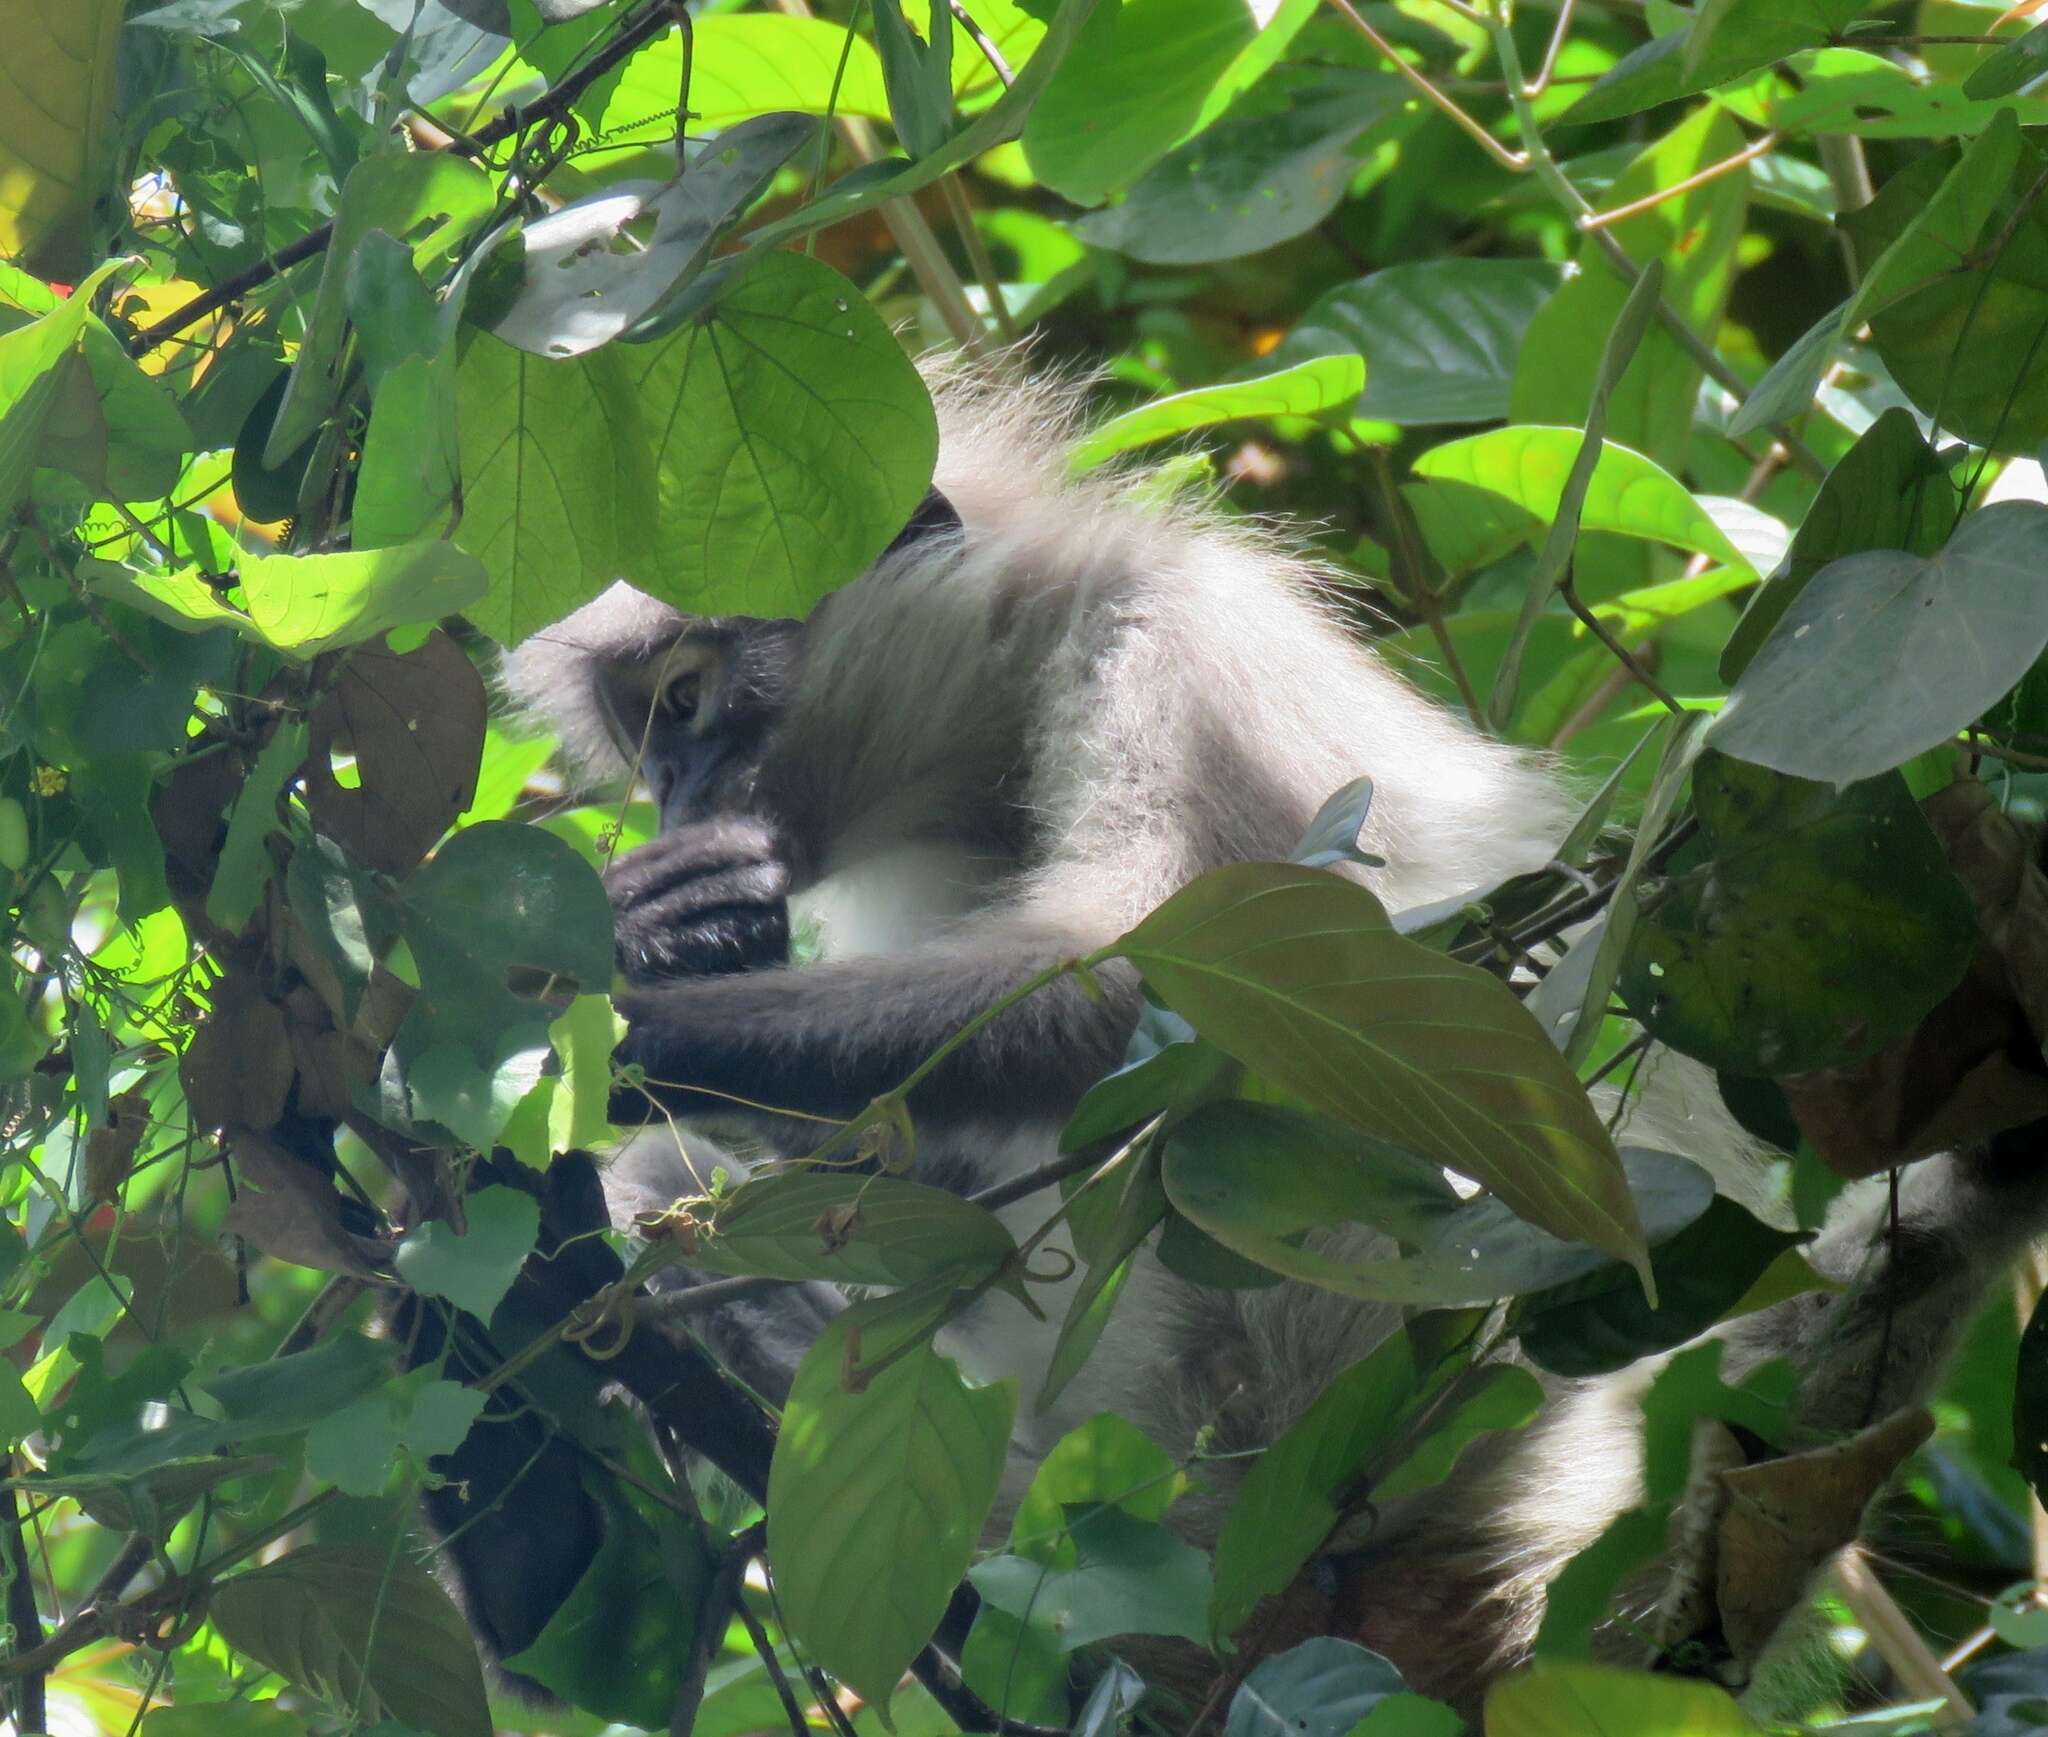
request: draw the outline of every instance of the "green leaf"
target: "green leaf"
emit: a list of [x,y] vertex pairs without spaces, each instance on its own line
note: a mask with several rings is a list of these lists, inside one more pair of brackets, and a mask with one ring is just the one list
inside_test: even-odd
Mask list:
[[[1534,1420],[1546,1400],[1543,1386],[1528,1370],[1506,1365],[1485,1369],[1449,1412],[1434,1422],[1413,1453],[1373,1486],[1374,1500],[1387,1501],[1435,1485],[1450,1476],[1467,1447],[1486,1434],[1521,1429]],[[1633,1285],[1623,1287],[1629,1296],[1641,1295]]]
[[[793,111],[887,120],[890,112],[880,60],[871,44],[843,24],[822,19],[750,14],[723,14],[694,20],[690,99],[693,124],[714,132],[770,111]],[[597,128],[613,143],[673,138],[682,61],[681,34],[672,32],[628,57],[613,91],[594,120]]]
[[1101,4],[1101,0],[1058,0],[1058,8],[1033,54],[1000,97],[942,147],[912,162],[864,167],[845,176],[823,195],[787,216],[750,231],[748,241],[754,249],[770,248],[791,238],[840,221],[858,211],[932,184],[946,173],[1015,138],[1077,38]]
[[[1582,529],[1662,542],[1749,570],[1746,558],[1678,480],[1644,455],[1611,442],[1603,446],[1589,482],[1581,520]],[[1448,442],[1422,455],[1413,468],[1419,476],[1462,482],[1500,494],[1548,524],[1557,517],[1567,482],[1584,437],[1581,429],[1516,425]]]
[[210,1589],[208,1618],[230,1645],[348,1718],[365,1721],[391,1718],[439,1737],[491,1737],[494,1728],[475,1651],[463,1619],[436,1581],[400,1548],[381,1544],[374,1547],[302,1546],[275,1563],[231,1576]]
[[1096,10],[1075,49],[1039,100],[1024,131],[1024,150],[1037,179],[1079,205],[1095,205],[1129,184],[1195,127],[1210,93],[1256,34],[1256,24],[1242,0],[1126,0]]
[[1765,1225],[1732,1201],[1717,1195],[1701,1218],[1652,1251],[1660,1304],[1654,1309],[1645,1306],[1641,1293],[1617,1268],[1522,1298],[1521,1343],[1526,1354],[1542,1368],[1568,1377],[1585,1377],[1620,1369],[1696,1337],[1742,1302],[1756,1282],[1801,1236]]
[[[48,426],[59,405],[93,395],[81,347],[90,298],[84,285],[66,303],[28,325],[0,335],[0,514],[11,516],[25,494],[42,451]],[[0,142],[0,160],[4,160],[5,144]],[[5,207],[0,205],[0,221],[4,221]]]
[[767,1548],[789,1629],[810,1656],[866,1699],[885,1709],[899,1676],[934,1631],[969,1564],[1007,1459],[1015,1397],[1011,1383],[973,1390],[923,1338],[869,1377],[862,1392],[847,1392],[842,1377],[854,1333],[862,1334],[860,1356],[871,1360],[882,1329],[901,1324],[917,1293],[856,1305],[835,1319],[802,1360],[784,1410],[769,1480]]
[[230,1369],[207,1378],[199,1384],[219,1405],[229,1425],[219,1438],[224,1442],[257,1441],[275,1436],[300,1433],[329,1414],[391,1381],[394,1360],[390,1347],[349,1332],[311,1350]]
[[98,562],[87,563],[90,588],[185,631],[200,632],[223,625],[296,661],[308,661],[328,651],[366,643],[400,627],[431,623],[468,607],[484,594],[489,581],[481,561],[450,542],[433,540],[349,553],[255,556],[245,558],[235,572],[245,607],[233,607],[207,577],[192,568],[160,575]]
[[1837,557],[1867,550],[1903,550],[1927,556],[1940,548],[1955,525],[1960,505],[1955,487],[1905,408],[1888,408],[1830,471],[1801,522],[1781,569],[1756,591],[1721,654],[1720,674],[1731,686],[1815,574]]
[[930,483],[937,447],[936,424],[925,387],[891,331],[858,289],[829,267],[794,253],[761,258],[706,312],[662,343],[632,348],[633,387],[648,424],[660,484],[646,590],[690,613],[802,616],[826,593],[862,572],[909,518]]
[[2048,23],[2035,26],[1982,60],[1963,82],[1964,94],[1974,100],[1990,100],[2011,94],[2048,73]]
[[1843,555],[1812,575],[1737,681],[1708,735],[1713,746],[1729,754],[1797,776],[1841,784],[1874,776],[1947,741],[2006,696],[2048,647],[2048,604],[2040,584],[2041,551],[2048,546],[2048,506],[2008,500],[1967,515],[1942,550],[1927,557],[1898,549]]
[[1494,421],[1506,417],[1516,359],[1530,321],[1561,281],[1557,267],[1538,260],[1445,258],[1397,264],[1326,292],[1309,306],[1274,353],[1275,361],[1291,361],[1301,355],[1351,350],[1365,358],[1366,386],[1357,414],[1407,426]]
[[1486,1737],[1642,1737],[1648,1733],[1684,1733],[1684,1737],[1756,1737],[1760,1730],[1725,1690],[1704,1681],[1562,1660],[1541,1660],[1494,1684],[1486,1699]]
[[44,276],[69,277],[96,251],[99,200],[116,195],[114,180],[124,137],[119,115],[115,65],[124,9],[119,0],[40,0],[12,14],[9,49],[0,68],[0,254]]
[[1836,791],[1711,754],[1694,768],[1694,801],[1704,836],[1706,861],[1668,878],[1642,904],[1619,979],[1629,1009],[1659,1038],[1713,1066],[1744,1075],[1799,1073],[1860,1058],[1910,1030],[1957,985],[1978,943],[1975,910],[1900,778],[1891,774]]
[[1847,134],[1865,138],[1918,139],[1969,138],[1986,132],[2006,112],[2029,127],[2048,119],[2048,104],[2039,93],[1981,101],[1972,100],[1955,80],[1929,77],[1876,53],[1849,47],[1829,47],[1814,52],[1803,64],[1796,88],[1783,80],[1759,93],[1758,120],[1786,134]]
[[1410,87],[1386,74],[1330,70],[1295,77],[1290,97],[1277,112],[1233,113],[1168,154],[1132,185],[1122,203],[1080,217],[1073,231],[1088,242],[1154,265],[1208,263],[1265,251],[1312,230],[1336,208],[1369,152],[1364,135],[1377,129],[1404,130],[1413,124]]
[[721,1273],[900,1287],[945,1275],[974,1280],[994,1271],[1018,1253],[1012,1236],[992,1213],[944,1190],[898,1179],[800,1170],[747,1182],[719,1202],[711,1231],[692,1257],[693,1264]]
[[621,576],[638,581],[649,577],[643,554],[655,513],[655,486],[645,432],[629,368],[615,347],[567,360],[542,360],[483,332],[468,334],[456,369],[456,412],[464,510],[456,540],[482,560],[492,579],[488,594],[466,610],[470,620],[504,645],[514,644],[572,611]]
[[265,840],[283,826],[279,806],[288,784],[295,778],[306,757],[311,732],[302,719],[281,723],[263,748],[237,794],[206,901],[206,915],[230,934],[238,934],[251,918],[275,867]]
[[491,179],[473,164],[449,152],[396,152],[370,157],[349,171],[335,215],[333,235],[323,253],[322,275],[306,331],[261,456],[266,467],[278,468],[330,417],[337,406],[346,369],[347,279],[350,266],[365,236],[374,229],[411,242],[414,261],[432,275],[454,260],[460,241],[491,209],[495,193]]
[[974,1566],[968,1574],[984,1602],[1046,1636],[1064,1654],[1126,1633],[1176,1636],[1203,1644],[1207,1637],[1206,1615],[1211,1591],[1207,1559],[1201,1551],[1157,1523],[1138,1519],[1116,1506],[1068,1507],[1068,1532],[1077,1556],[1072,1567],[1058,1567],[1017,1555],[1000,1555]]
[[1946,159],[1932,159],[1888,183],[1884,195],[1858,213],[1858,252],[1868,262],[1854,294],[1834,313],[1823,318],[1774,363],[1730,422],[1729,433],[1735,437],[1805,412],[1836,349],[1868,319],[1925,285],[1956,281],[1983,287],[1973,272],[1957,272],[1958,261],[1968,260],[2022,166],[2022,152],[2032,159],[2010,114],[2004,114],[1962,152],[1948,173],[1930,191],[1921,184]]
[[[570,845],[536,827],[493,821],[459,831],[402,889],[398,917],[419,973],[421,992],[400,1028],[385,1066],[386,1110],[400,1121],[438,1119],[443,1106],[499,1127],[534,1081],[549,1049],[548,1029],[561,1007],[516,993],[509,980],[533,975],[559,991],[609,983],[613,961],[611,912],[601,882]],[[494,920],[479,926],[474,913],[488,909]],[[426,1077],[414,1082],[410,1072],[425,1062]]]
[[592,993],[576,996],[568,1011],[549,1027],[549,1042],[562,1063],[562,1074],[550,1108],[549,1149],[556,1153],[604,1145],[612,1136],[608,1113],[612,1053],[626,1031],[607,994]]
[[1074,448],[1069,461],[1075,472],[1091,471],[1116,453],[1229,421],[1280,416],[1313,416],[1350,405],[1365,387],[1366,370],[1358,356],[1321,357],[1249,379],[1223,382],[1160,398],[1102,423]]
[[539,1227],[539,1206],[531,1196],[507,1186],[489,1186],[468,1196],[464,1204],[465,1230],[458,1234],[450,1224],[432,1219],[405,1234],[394,1251],[393,1262],[401,1277],[416,1291],[446,1299],[486,1323],[506,1294],[535,1245]]
[[1041,1461],[1013,1517],[1009,1535],[1010,1553],[1039,1562],[1070,1566],[1079,1560],[1069,1525],[1069,1510],[1112,1506],[1141,1521],[1159,1521],[1190,1483],[1185,1473],[1133,1423],[1113,1414],[1102,1412],[1061,1437]]
[[44,431],[40,463],[70,471],[103,498],[125,501],[146,500],[169,494],[178,481],[194,438],[180,410],[161,384],[138,368],[110,331],[96,318],[87,318],[80,333],[84,369],[70,368],[65,375],[66,388],[53,406]]
[[1683,68],[1690,77],[1706,76],[1713,84],[1724,83],[1754,69],[1827,44],[1831,37],[1863,10],[1868,0],[1704,0],[1684,45]]
[[889,96],[891,116],[899,137],[914,158],[941,148],[950,130],[953,109],[952,44],[952,14],[946,0],[930,0],[923,37],[904,15],[903,0],[874,0],[873,23]]
[[1138,1250],[1166,1213],[1166,1197],[1160,1181],[1157,1151],[1148,1145],[1129,1165],[1128,1174],[1097,1234],[1086,1234],[1086,1201],[1079,1201],[1070,1225],[1077,1255],[1088,1263],[1087,1274],[1075,1288],[1033,1407],[1038,1413],[1048,1410],[1089,1357],[1105,1329],[1117,1299],[1130,1276]]
[[1240,864],[1207,873],[1168,901],[1108,951],[1135,963],[1156,996],[1271,1083],[1357,1129],[1480,1180],[1521,1216],[1563,1238],[1586,1241],[1640,1265],[1646,1256],[1617,1153],[1580,1087],[1532,1017],[1497,979],[1400,938],[1372,894],[1327,872],[1272,864]]
[[817,136],[817,122],[802,114],[773,113],[734,126],[697,151],[684,177],[664,183],[614,187],[563,207],[523,228],[523,274],[519,289],[491,329],[502,339],[535,354],[556,357],[578,356],[609,341],[657,311],[664,299],[699,277],[719,236],[760,196],[786,161]]
[[335,1405],[308,1429],[305,1466],[309,1475],[334,1485],[346,1494],[367,1498],[382,1494],[407,1454],[421,1467],[430,1457],[452,1453],[459,1448],[487,1400],[484,1391],[435,1377],[429,1365],[349,1404]]
[[1394,1332],[1368,1357],[1331,1380],[1311,1407],[1257,1458],[1244,1480],[1217,1539],[1211,1625],[1215,1635],[1229,1637],[1243,1626],[1261,1600],[1288,1587],[1338,1523],[1339,1503],[1392,1444],[1425,1388],[1426,1371],[1418,1369],[1413,1345],[1406,1332]]
[[1224,1737],[1344,1737],[1385,1698],[1405,1692],[1406,1686],[1393,1663],[1357,1644],[1332,1637],[1318,1637],[1261,1661],[1243,1682],[1233,1698],[1224,1725]]

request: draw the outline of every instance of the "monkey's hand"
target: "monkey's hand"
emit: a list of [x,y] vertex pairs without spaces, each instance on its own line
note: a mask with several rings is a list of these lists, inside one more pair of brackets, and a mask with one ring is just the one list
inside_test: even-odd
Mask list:
[[619,966],[631,983],[640,987],[680,978],[722,975],[786,963],[788,952],[787,872],[773,830],[755,819],[723,817],[676,828],[619,859],[605,876],[612,904]]

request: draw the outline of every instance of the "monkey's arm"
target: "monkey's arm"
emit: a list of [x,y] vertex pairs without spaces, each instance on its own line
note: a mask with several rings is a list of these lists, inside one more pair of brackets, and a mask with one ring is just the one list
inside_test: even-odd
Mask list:
[[[846,1118],[902,1083],[915,1068],[977,1015],[1041,971],[1101,944],[1065,925],[1017,916],[977,919],[971,935],[893,956],[631,988],[616,999],[631,1026],[618,1059],[641,1066],[658,1104],[675,1112],[724,1115],[734,1099],[813,1117]],[[1083,1091],[1120,1059],[1138,1014],[1136,975],[1115,964],[1094,974],[1104,996],[1096,1001],[1072,978],[1059,979],[1002,1015],[942,1063],[908,1100],[914,1118],[937,1122],[1062,1120]],[[645,1094],[622,1087],[611,1106],[615,1120],[640,1122],[654,1114]]]

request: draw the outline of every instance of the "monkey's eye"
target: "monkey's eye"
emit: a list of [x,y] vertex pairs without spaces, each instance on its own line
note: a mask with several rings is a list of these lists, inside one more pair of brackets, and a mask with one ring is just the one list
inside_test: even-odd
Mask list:
[[701,703],[701,671],[691,670],[679,675],[664,688],[660,697],[660,705],[669,718],[679,723],[687,724],[693,721]]

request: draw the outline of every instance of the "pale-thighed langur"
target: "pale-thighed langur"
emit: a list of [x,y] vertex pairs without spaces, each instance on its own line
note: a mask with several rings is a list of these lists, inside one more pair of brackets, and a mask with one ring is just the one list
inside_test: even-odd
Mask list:
[[[610,1188],[625,1215],[700,1193],[725,1155],[657,1118],[774,1156],[809,1152],[822,1119],[852,1117],[984,1009],[1046,966],[1102,947],[1198,873],[1235,860],[1285,857],[1330,793],[1366,773],[1375,791],[1362,844],[1382,866],[1348,868],[1395,910],[1455,895],[1545,863],[1573,805],[1539,758],[1482,737],[1385,668],[1285,541],[1132,478],[1072,475],[1073,395],[1017,381],[934,371],[942,437],[935,494],[890,550],[804,622],[690,618],[619,586],[512,653],[505,683],[591,773],[642,776],[659,805],[662,834],[611,870],[628,1031],[621,1053],[647,1080],[617,1094],[619,1119],[656,1122],[615,1165]],[[1414,1686],[1464,1704],[1527,1648],[1554,1573],[1638,1496],[1641,1371],[1554,1391],[1544,1419],[1468,1454],[1450,1482],[1383,1510],[1346,1561],[1353,1635],[1393,1659]],[[1294,1284],[1234,1292],[1193,1285],[1145,1260],[1090,1361],[1047,1413],[1021,1407],[998,1524],[1047,1449],[1095,1411],[1120,1412],[1177,1456],[1207,1427],[1215,1457],[1170,1522],[1211,1542],[1245,1451],[1267,1445],[1343,1370],[1396,1329],[1400,1312]],[[1817,1436],[1847,1430],[1926,1391],[1956,1325],[2044,1218],[2044,1185],[1981,1154],[1911,1170],[1887,1259],[1870,1212],[1845,1215],[1814,1252],[1850,1289],[1785,1305],[1733,1332],[1738,1367],[1786,1354],[1805,1377],[1798,1422]],[[910,1097],[918,1179],[965,1194],[1041,1164],[1082,1091],[1121,1061],[1141,1004],[1135,977],[1110,966],[1095,998],[1069,977],[1030,997],[953,1054]],[[747,1381],[774,1396],[836,1299],[803,1286],[695,1320]],[[1018,1376],[1035,1393],[1059,1326],[1057,1296],[1040,1322],[999,1292],[947,1329],[940,1345],[978,1379]],[[1701,1159],[1737,1189],[1746,1155],[1731,1122],[1675,1093],[1663,1126],[1635,1138]],[[788,964],[789,899],[823,938],[816,962]],[[1020,1227],[1046,1216],[1043,1194],[1008,1208]]]

